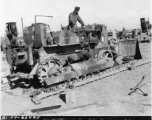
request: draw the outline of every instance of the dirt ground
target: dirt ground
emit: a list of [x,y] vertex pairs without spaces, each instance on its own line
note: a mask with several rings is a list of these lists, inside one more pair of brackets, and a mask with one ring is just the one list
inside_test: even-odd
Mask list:
[[[46,113],[36,114],[43,116],[43,115],[48,116],[151,116],[151,82],[150,84],[151,78],[151,65],[150,63],[138,67],[135,69],[131,71],[128,70],[102,79],[85,85],[74,89],[75,90],[76,100],[77,102],[73,104],[66,104],[64,96],[65,94],[64,92],[58,95],[55,95],[47,98],[41,101],[41,104],[37,105],[33,104],[29,98],[25,98],[20,96],[16,96],[10,95],[10,94],[3,91],[1,91],[1,114],[4,115],[21,115],[19,114],[23,113],[26,115],[32,115],[29,113],[25,112],[25,110],[37,109],[38,108],[55,106],[60,105],[62,106],[58,109]],[[143,96],[140,91],[136,90],[138,91],[132,94],[133,95],[128,95],[129,91],[130,93],[130,88],[133,88],[141,79],[143,75],[146,75],[144,82],[148,82],[150,83],[146,85],[141,88],[144,92],[148,94],[148,96]],[[141,46],[140,47],[143,58],[147,57],[151,55],[151,43],[143,43],[139,45]]]

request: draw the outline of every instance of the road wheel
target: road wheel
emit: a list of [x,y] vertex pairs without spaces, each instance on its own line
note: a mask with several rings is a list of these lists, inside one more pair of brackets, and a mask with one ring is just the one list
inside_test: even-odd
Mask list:
[[[101,50],[98,55],[98,58],[101,60],[106,60],[108,62],[112,62],[113,60],[113,56],[111,52],[107,50]],[[109,67],[111,67],[114,65],[112,64],[113,65]]]

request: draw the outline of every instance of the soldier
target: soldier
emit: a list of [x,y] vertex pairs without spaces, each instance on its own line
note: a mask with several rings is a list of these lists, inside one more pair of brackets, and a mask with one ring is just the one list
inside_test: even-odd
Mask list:
[[85,25],[83,21],[80,17],[78,13],[80,9],[80,7],[75,7],[75,10],[71,13],[69,15],[69,26],[73,29],[71,30],[75,31],[76,22],[78,21],[81,25],[83,27]]

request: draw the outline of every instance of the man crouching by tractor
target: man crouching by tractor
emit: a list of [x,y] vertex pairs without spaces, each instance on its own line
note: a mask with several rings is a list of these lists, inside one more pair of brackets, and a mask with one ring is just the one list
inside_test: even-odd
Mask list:
[[84,22],[83,21],[79,15],[78,13],[80,9],[80,7],[75,7],[75,10],[69,14],[69,27],[73,30],[71,31],[75,32],[75,27],[77,26],[76,24],[77,20],[81,25],[81,27],[85,26]]
[[110,48],[109,48],[111,51],[113,55],[114,61],[118,64],[122,64],[123,60],[122,62],[122,56],[119,48],[119,44],[117,40],[113,39],[111,39],[110,41],[109,39]]

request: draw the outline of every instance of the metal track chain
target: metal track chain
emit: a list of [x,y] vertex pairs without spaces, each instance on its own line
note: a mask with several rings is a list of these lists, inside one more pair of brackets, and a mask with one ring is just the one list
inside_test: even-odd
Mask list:
[[75,87],[81,86],[85,84],[89,84],[88,83],[96,81],[101,79],[115,74],[126,70],[130,67],[131,67],[131,64],[133,64],[136,66],[134,67],[140,66],[144,64],[146,64],[150,62],[151,62],[151,58],[145,58],[143,59],[131,61],[128,63],[123,64],[116,66],[115,66],[104,71],[99,71],[92,73],[86,74],[88,75],[81,76],[78,78],[71,79],[69,82],[69,80],[63,83],[59,84],[58,85],[47,88],[40,89],[33,92],[32,92],[30,97],[32,97],[32,100],[35,104],[36,102],[33,98],[37,97],[38,99],[42,99],[48,96],[54,95],[55,94],[59,94],[59,93],[64,91],[67,88],[72,87],[77,88]]

